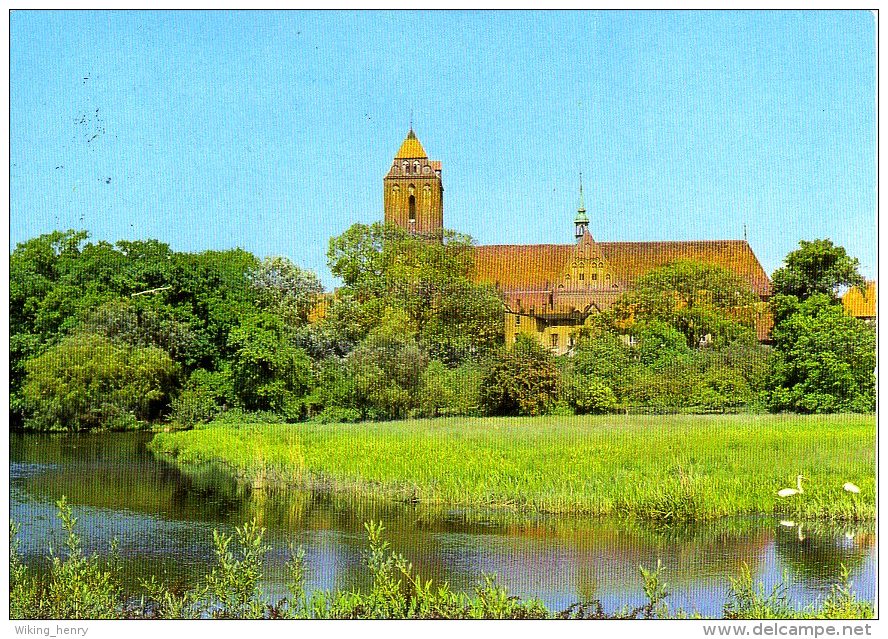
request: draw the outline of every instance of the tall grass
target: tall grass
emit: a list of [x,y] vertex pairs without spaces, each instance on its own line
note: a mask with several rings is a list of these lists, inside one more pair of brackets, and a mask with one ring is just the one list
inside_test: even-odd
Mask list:
[[[724,416],[588,416],[521,418],[462,418],[355,424],[215,424],[189,431],[158,434],[149,445],[153,451],[186,466],[207,462],[220,463],[245,480],[260,486],[296,486],[371,493],[404,500],[470,506],[508,506],[541,512],[631,516],[666,522],[690,521],[736,514],[775,513],[798,517],[849,520],[872,519],[875,511],[875,417],[863,415],[816,416],[728,415]],[[799,472],[807,477],[804,494],[784,500],[777,496],[777,489],[791,485]],[[852,497],[841,488],[849,480],[861,487],[861,494]]]
[[[67,558],[53,555],[50,571],[44,576],[33,575],[18,555],[15,524],[10,529],[10,619],[193,619],[200,618],[233,619],[628,619],[687,618],[685,611],[668,608],[669,586],[663,579],[662,565],[653,570],[639,569],[647,602],[639,606],[606,611],[601,601],[591,596],[559,612],[550,611],[538,600],[520,600],[498,584],[494,575],[482,574],[472,595],[451,590],[448,584],[422,579],[405,558],[391,549],[381,524],[367,522],[368,549],[365,555],[365,568],[373,578],[367,591],[317,591],[309,595],[305,589],[305,565],[302,550],[295,550],[288,562],[290,596],[272,602],[261,590],[265,529],[252,521],[237,529],[234,536],[214,531],[215,562],[209,574],[194,587],[177,593],[155,579],[142,582],[142,595],[125,597],[120,586],[119,563],[81,554],[75,519],[63,499],[58,505],[63,527],[67,534]],[[873,606],[856,598],[845,570],[843,582],[835,585],[825,601],[796,610],[787,599],[784,583],[767,594],[761,584],[755,584],[747,566],[733,583],[724,611],[726,618],[872,618]]]

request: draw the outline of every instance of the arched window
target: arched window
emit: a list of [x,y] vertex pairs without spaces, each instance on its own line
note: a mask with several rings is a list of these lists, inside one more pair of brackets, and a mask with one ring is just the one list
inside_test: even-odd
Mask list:
[[409,164],[407,161],[403,161],[402,164],[402,170],[404,174],[410,173],[409,172]]
[[414,161],[414,173],[420,173],[420,164],[418,161]]
[[416,199],[414,195],[410,195],[408,201],[409,212],[409,216],[408,221],[412,223],[416,223]]

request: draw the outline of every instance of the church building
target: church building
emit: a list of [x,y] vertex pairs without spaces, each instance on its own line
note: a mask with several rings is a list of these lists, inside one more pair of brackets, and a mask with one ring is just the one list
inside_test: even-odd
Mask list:
[[[504,298],[505,343],[513,343],[518,334],[530,335],[558,354],[567,353],[573,345],[576,331],[591,315],[609,309],[617,298],[631,287],[635,279],[656,268],[680,259],[704,262],[720,265],[742,277],[763,302],[756,311],[756,329],[759,339],[767,340],[771,319],[764,304],[770,296],[770,280],[746,240],[655,241],[651,242],[597,242],[592,235],[580,185],[580,202],[573,224],[573,242],[562,244],[514,245],[487,245],[474,247],[474,279],[494,285]],[[411,128],[395,157],[391,168],[384,180],[384,221],[417,233],[433,233],[443,228],[443,187],[440,161],[431,161]]]

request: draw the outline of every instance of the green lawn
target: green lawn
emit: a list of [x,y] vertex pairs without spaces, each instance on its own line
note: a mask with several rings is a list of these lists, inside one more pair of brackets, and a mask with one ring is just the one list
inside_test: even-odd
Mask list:
[[[547,512],[626,515],[665,521],[692,520],[747,513],[783,513],[788,518],[795,516],[841,519],[872,519],[875,512],[875,416],[728,415],[724,416],[596,416],[520,418],[464,418],[352,424],[213,424],[190,431],[157,434],[149,447],[183,465],[217,462],[256,486],[293,485],[365,492],[400,499],[469,506],[495,505]],[[804,494],[784,499],[775,494],[781,488],[794,487],[797,474],[805,475]],[[858,496],[843,492],[842,485],[850,480],[862,489]]]

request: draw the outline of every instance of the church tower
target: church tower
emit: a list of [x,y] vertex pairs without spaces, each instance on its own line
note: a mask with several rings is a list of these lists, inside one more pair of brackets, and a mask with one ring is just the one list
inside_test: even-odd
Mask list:
[[390,170],[384,179],[384,218],[386,223],[397,225],[411,232],[422,234],[436,233],[443,228],[443,188],[441,176],[441,162],[429,160],[427,154],[411,127],[394,160]]

